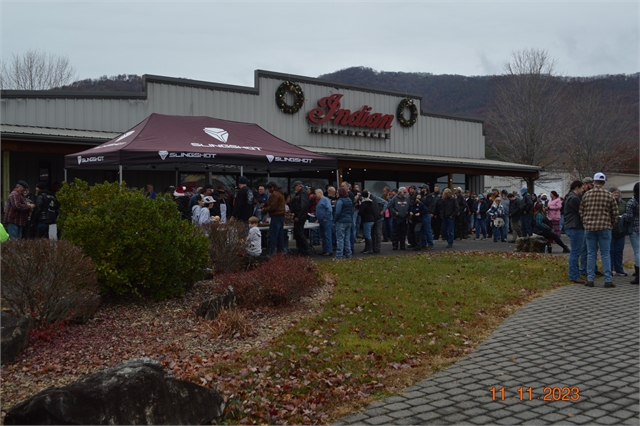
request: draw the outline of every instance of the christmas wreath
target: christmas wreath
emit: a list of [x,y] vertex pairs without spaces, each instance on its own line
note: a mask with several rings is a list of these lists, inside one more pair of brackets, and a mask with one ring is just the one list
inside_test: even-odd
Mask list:
[[[281,84],[277,89],[275,98],[276,104],[281,111],[288,114],[293,114],[299,111],[304,101],[304,93],[299,85],[290,81],[286,81]],[[285,96],[286,92],[291,92],[294,96],[295,100],[293,105],[286,104]]]
[[[404,127],[410,127],[414,125],[417,121],[418,116],[418,112],[417,108],[412,99],[406,98],[400,102],[397,109],[397,118],[400,124]],[[404,111],[407,106],[410,109],[411,115],[408,121],[404,116]]]

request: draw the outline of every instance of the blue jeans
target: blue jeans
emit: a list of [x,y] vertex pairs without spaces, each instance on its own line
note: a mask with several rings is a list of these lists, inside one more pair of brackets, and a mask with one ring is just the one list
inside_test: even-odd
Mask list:
[[475,224],[476,232],[476,238],[480,238],[480,234],[482,233],[483,237],[486,238],[487,234],[486,223],[486,219],[482,218],[477,218],[475,219],[476,225]]
[[427,214],[422,217],[422,227],[420,232],[421,242],[421,247],[433,247],[434,243],[431,225],[431,214]]
[[374,223],[375,222],[365,222],[361,225],[363,225],[363,235],[365,240],[372,239],[371,231],[373,227]]
[[7,227],[7,232],[9,235],[10,239],[22,239],[23,233],[23,226],[19,226],[8,222]]
[[569,273],[569,280],[573,281],[580,278],[580,265],[584,268],[586,274],[586,250],[583,254],[582,249],[584,242],[584,230],[572,228],[570,229],[565,229],[566,234],[569,238],[571,251],[569,255],[568,265]]
[[611,230],[588,231],[585,231],[585,238],[587,245],[587,281],[593,282],[595,278],[595,271],[597,255],[598,250],[600,250],[605,283],[611,283],[612,279],[610,253],[611,241],[612,239]]
[[453,245],[454,235],[455,218],[443,218],[442,221],[442,232],[443,236],[446,236],[448,244]]
[[337,222],[335,223],[337,244],[336,253],[336,259],[342,259],[343,255],[347,258],[351,258],[352,254],[351,245],[351,231],[352,223]]
[[525,236],[532,236],[533,234],[532,221],[532,215],[530,214],[523,214],[520,219],[521,230],[524,237]]
[[387,241],[392,240],[393,236],[393,220],[390,216],[389,218],[384,218],[383,227],[383,239]]
[[625,236],[617,238],[612,238],[610,251],[611,263],[611,270],[620,273],[624,272],[623,263],[623,253],[625,242]]
[[494,241],[498,241],[505,240],[507,236],[503,235],[503,226],[500,227],[493,227],[493,239]]
[[319,221],[320,228],[319,229],[321,237],[322,243],[322,253],[333,253],[332,246],[332,240],[333,220],[327,220],[325,221]]
[[504,217],[503,216],[504,222],[504,224],[502,228],[502,239],[506,239],[505,240],[508,238],[509,228],[510,219],[508,215],[506,213]]
[[284,217],[271,217],[269,227],[268,250],[268,254],[272,255],[277,252],[284,252]]
[[629,236],[632,247],[634,252],[635,258],[635,266],[638,267],[640,266],[640,249],[639,245],[640,241],[639,233],[634,231]]

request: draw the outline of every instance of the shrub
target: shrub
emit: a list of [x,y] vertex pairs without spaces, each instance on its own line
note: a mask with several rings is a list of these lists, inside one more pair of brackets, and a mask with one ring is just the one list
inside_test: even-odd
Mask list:
[[176,204],[168,195],[158,196],[156,200],[144,197],[143,190],[130,191],[126,186],[107,182],[90,187],[86,182],[77,179],[71,184],[65,183],[57,195],[61,205],[58,224],[61,229],[62,237],[80,246],[91,258],[96,266],[101,293],[147,295],[159,299],[182,295],[185,287],[204,277],[203,269],[208,265],[207,252],[207,238],[191,224],[181,219]]
[[203,231],[208,235],[209,241],[209,255],[214,272],[227,272],[238,271],[244,263],[242,258],[246,256],[246,232],[244,223],[231,218],[226,224],[216,223],[211,223],[202,227]]
[[209,322],[207,326],[211,333],[212,337],[217,338],[240,338],[249,337],[252,333],[252,322],[245,312],[235,309],[223,309],[217,317]]
[[98,290],[95,267],[89,258],[77,247],[67,241],[53,241],[46,239],[35,239],[31,240],[11,240],[2,244],[1,251],[2,256],[1,261],[2,285],[0,289],[3,300],[15,313],[21,316],[30,315],[35,319],[38,326],[47,326],[59,321],[67,321],[83,308],[81,304],[85,301],[94,301]]
[[306,257],[290,256],[282,254],[277,254],[270,260],[247,272],[226,273],[219,276],[216,280],[216,287],[220,293],[229,286],[233,287],[236,293],[238,305],[247,307],[266,306],[275,306],[289,303],[311,293],[320,283],[319,277],[316,267],[312,261]]

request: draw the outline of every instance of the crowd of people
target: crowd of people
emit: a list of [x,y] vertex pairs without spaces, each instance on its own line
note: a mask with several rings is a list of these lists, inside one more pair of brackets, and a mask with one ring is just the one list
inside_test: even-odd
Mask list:
[[[361,253],[370,254],[380,253],[381,243],[390,241],[394,250],[434,250],[434,241],[441,238],[447,242],[446,248],[453,248],[454,241],[464,239],[485,240],[491,237],[495,243],[514,242],[516,238],[537,234],[560,246],[569,256],[569,280],[592,287],[595,275],[604,275],[605,287],[612,287],[611,276],[626,276],[622,261],[626,237],[629,236],[635,257],[634,285],[638,283],[638,182],[634,187],[634,197],[627,203],[621,199],[619,188],[604,189],[606,176],[598,172],[594,177],[573,181],[565,198],[556,193],[529,194],[527,187],[511,192],[494,188],[483,195],[459,188],[441,190],[436,184],[432,192],[427,184],[395,188],[384,187],[380,196],[345,181],[338,187],[314,188],[295,180],[291,195],[274,182],[252,189],[246,176],[240,176],[233,195],[222,186],[204,185],[191,194],[185,186],[169,187],[164,191],[172,194],[182,218],[198,225],[206,225],[212,222],[226,223],[232,217],[246,225],[247,251],[252,256],[260,256],[264,245],[268,255],[289,251],[285,227],[291,227],[298,255],[310,256],[313,251],[312,242],[322,246],[321,256],[332,256],[336,259],[352,258],[358,238],[365,244]],[[55,226],[59,205],[53,192],[43,183],[37,183],[34,195],[26,181],[19,180],[4,206],[4,224],[10,238],[39,238],[52,236],[51,225]],[[145,196],[154,199],[158,196],[152,185],[147,185]],[[602,272],[598,271],[596,264],[598,250],[602,261]],[[562,233],[569,238],[571,249],[562,241]],[[261,234],[260,224],[268,227],[268,233]],[[507,238],[511,231],[514,239]]]

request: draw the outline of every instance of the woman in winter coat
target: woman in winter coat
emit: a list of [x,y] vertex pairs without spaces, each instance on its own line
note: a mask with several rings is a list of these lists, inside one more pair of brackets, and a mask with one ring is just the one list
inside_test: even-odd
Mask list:
[[563,248],[563,253],[570,253],[569,249],[562,241],[558,235],[553,232],[551,227],[551,223],[545,214],[545,208],[542,203],[538,203],[534,211],[535,225],[533,231],[534,233],[542,236],[547,239],[552,240],[561,247]]
[[561,216],[562,204],[563,202],[559,195],[556,191],[550,191],[551,198],[548,202],[547,209],[547,216],[552,226],[552,231],[560,237],[560,228]]
[[351,228],[353,220],[353,203],[350,198],[348,192],[343,186],[338,189],[338,199],[335,208],[334,222],[336,230],[336,239],[337,243],[336,252],[336,259],[342,259],[343,255],[347,258],[352,258],[351,241]]
[[363,227],[363,233],[365,241],[365,247],[360,253],[373,254],[373,249],[372,236],[371,232],[376,219],[374,212],[373,203],[368,190],[364,190],[361,194],[360,203],[358,214],[361,218],[361,222]]
[[[623,252],[626,238],[626,234],[620,230],[619,225],[612,228],[612,236],[610,248],[610,256],[612,265],[611,270],[614,275],[621,276],[627,276],[627,274],[624,270],[623,265]],[[621,216],[625,214],[626,210],[626,202],[621,198],[619,189],[617,187],[613,187],[609,190],[615,199],[618,207],[618,215]]]

